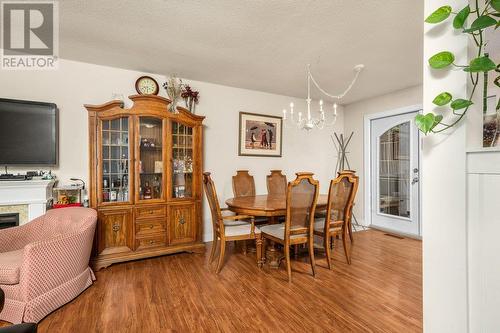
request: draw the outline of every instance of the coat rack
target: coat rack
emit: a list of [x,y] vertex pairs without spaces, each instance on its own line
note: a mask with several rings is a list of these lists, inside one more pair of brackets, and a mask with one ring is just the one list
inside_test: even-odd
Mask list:
[[[337,151],[337,161],[335,169],[336,174],[341,171],[346,170],[346,165],[349,170],[350,166],[347,156],[348,152],[347,147],[351,140],[353,136],[354,132],[352,132],[346,140],[343,134],[338,135],[334,131],[334,135],[331,138],[335,148]],[[352,215],[354,222],[354,228],[356,232],[357,226],[365,231],[366,227],[359,224],[353,212]]]

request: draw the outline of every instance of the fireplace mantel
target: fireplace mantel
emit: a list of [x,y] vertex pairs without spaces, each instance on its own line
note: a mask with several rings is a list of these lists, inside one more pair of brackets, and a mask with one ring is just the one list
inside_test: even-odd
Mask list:
[[20,222],[20,224],[24,224],[45,213],[48,205],[52,202],[52,188],[55,182],[54,180],[28,180],[24,181],[0,181],[0,206],[13,206],[26,205],[28,208],[28,219]]

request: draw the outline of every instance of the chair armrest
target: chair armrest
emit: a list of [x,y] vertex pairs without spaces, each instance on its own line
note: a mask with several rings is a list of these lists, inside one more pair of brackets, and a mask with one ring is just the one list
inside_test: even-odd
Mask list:
[[234,215],[230,216],[223,216],[223,219],[226,220],[230,220],[234,221],[248,219],[254,220],[254,217],[249,215]]
[[30,300],[76,277],[85,271],[88,267],[92,246],[95,228],[95,223],[92,225],[85,228],[85,229],[63,235],[58,237],[29,244],[24,249],[24,256],[20,274],[21,278],[20,283],[20,287],[21,297],[25,300]]
[[255,227],[255,220],[254,216],[246,215],[236,215],[232,216],[223,216],[223,219],[228,220],[234,221],[241,220],[250,220],[251,226],[251,234],[254,235]]

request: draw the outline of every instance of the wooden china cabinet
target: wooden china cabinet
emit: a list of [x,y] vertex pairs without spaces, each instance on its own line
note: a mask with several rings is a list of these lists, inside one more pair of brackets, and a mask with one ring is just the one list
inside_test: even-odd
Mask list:
[[89,115],[90,195],[90,205],[98,211],[98,221],[91,264],[97,270],[114,263],[184,251],[202,251],[204,247],[201,237],[202,233],[202,143],[203,117],[195,115],[180,106],[176,114],[166,111],[170,101],[162,97],[150,95],[135,95],[129,97],[134,103],[130,109],[123,108],[121,101],[112,101],[102,105],[85,105]]

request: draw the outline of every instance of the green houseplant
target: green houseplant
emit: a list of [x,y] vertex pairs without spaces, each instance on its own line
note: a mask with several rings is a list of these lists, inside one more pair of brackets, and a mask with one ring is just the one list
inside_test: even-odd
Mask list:
[[[454,126],[461,121],[473,103],[473,98],[479,84],[480,75],[484,76],[483,99],[487,97],[487,82],[488,72],[493,72],[496,77],[493,82],[500,88],[500,65],[496,65],[483,50],[487,42],[484,35],[485,29],[494,29],[495,33],[500,25],[500,0],[486,0],[483,7],[479,7],[479,1],[475,0],[473,8],[469,5],[454,13],[452,6],[443,6],[437,9],[426,18],[425,22],[431,24],[438,24],[443,22],[453,15],[452,25],[454,29],[460,30],[465,34],[469,35],[477,49],[476,57],[466,65],[455,64],[455,55],[449,51],[440,51],[428,59],[429,66],[434,69],[441,70],[457,67],[469,73],[468,77],[472,87],[468,97],[455,98],[447,91],[440,92],[434,99],[433,103],[438,106],[448,106],[453,115],[451,122],[445,123],[441,114],[430,113],[417,115],[415,119],[417,127],[425,134],[442,132]],[[496,107],[497,113],[500,109],[500,102]],[[466,26],[468,22],[472,22],[469,27]],[[484,104],[483,112],[486,106]]]

